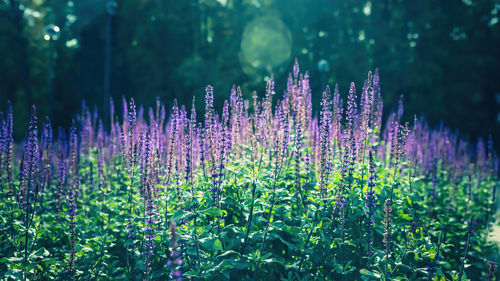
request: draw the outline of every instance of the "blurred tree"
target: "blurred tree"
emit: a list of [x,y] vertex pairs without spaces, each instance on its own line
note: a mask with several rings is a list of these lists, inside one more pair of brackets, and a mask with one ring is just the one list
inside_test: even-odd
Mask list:
[[[302,70],[309,69],[316,104],[319,100],[323,77],[329,84],[338,83],[343,94],[353,79],[360,89],[366,73],[378,66],[380,70],[387,113],[395,107],[400,93],[405,95],[405,118],[411,120],[414,114],[423,113],[434,126],[442,119],[448,125],[474,137],[494,133],[497,141],[500,137],[496,114],[499,109],[494,100],[500,78],[500,53],[495,46],[500,46],[499,14],[500,4],[499,0],[440,0],[418,1],[390,0],[356,0],[346,1],[314,0],[117,0],[119,7],[112,24],[110,94],[116,100],[133,96],[140,103],[151,105],[158,96],[169,105],[176,99],[182,104],[190,104],[192,97],[196,96],[197,105],[202,108],[205,85],[210,83],[215,87],[216,103],[220,106],[234,83],[241,85],[245,95],[250,96],[253,89],[262,94],[265,84],[262,80],[270,71],[242,71],[246,64],[241,61],[242,36],[246,26],[259,17],[270,15],[283,22],[291,34],[291,58],[280,67],[273,68],[278,94],[282,93],[287,75],[294,57],[298,57]],[[55,45],[54,111],[57,125],[68,126],[84,98],[91,107],[103,108],[106,17],[106,0],[0,0],[0,50],[4,56],[0,63],[0,108],[4,108],[8,99],[14,102],[16,114],[16,136],[22,137],[30,101],[39,105],[42,114],[47,113],[48,44],[43,39],[43,30],[48,23],[61,26],[61,38]],[[319,72],[318,63],[321,59],[328,62],[330,67],[322,76]]]

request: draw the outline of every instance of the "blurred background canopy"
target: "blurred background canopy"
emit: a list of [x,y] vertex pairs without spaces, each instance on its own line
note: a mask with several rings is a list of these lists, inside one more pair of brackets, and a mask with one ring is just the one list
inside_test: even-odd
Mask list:
[[314,103],[318,104],[325,85],[337,83],[344,97],[352,80],[360,89],[368,71],[379,67],[386,114],[396,107],[400,95],[404,93],[405,119],[412,120],[415,114],[424,114],[432,125],[438,126],[440,120],[474,139],[492,133],[498,143],[500,136],[500,0],[436,0],[420,1],[386,0],[375,1],[365,0],[118,0],[0,0],[0,109],[5,110],[8,99],[13,102],[15,113],[15,134],[17,139],[23,138],[27,125],[29,104],[36,104],[41,115],[49,115],[56,126],[69,126],[72,118],[81,108],[81,101],[101,112],[107,112],[107,100],[112,97],[117,104],[122,97],[134,97],[139,104],[152,105],[158,97],[168,105],[176,98],[180,104],[190,105],[196,95],[196,106],[202,109],[205,85],[214,85],[216,105],[220,107],[234,84],[240,85],[247,99],[255,91],[262,95],[267,81],[273,74],[278,96],[283,93],[294,58],[298,59],[302,70],[309,70]]

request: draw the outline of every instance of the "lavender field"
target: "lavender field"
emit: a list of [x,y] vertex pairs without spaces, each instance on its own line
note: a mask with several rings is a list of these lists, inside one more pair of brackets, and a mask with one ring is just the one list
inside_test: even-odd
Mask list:
[[[276,93],[272,77],[267,83],[265,93],[244,93],[234,85],[221,111],[214,109],[214,88],[206,86],[205,111],[197,112],[194,106],[176,104],[168,109],[159,101],[152,108],[135,105],[133,97],[110,102],[110,116],[102,116],[84,104],[70,128],[53,128],[49,119],[38,115],[33,105],[29,124],[14,124],[26,128],[26,139],[14,142],[13,129],[15,117],[10,104],[0,116],[0,280],[433,280],[497,280],[498,245],[487,238],[495,223],[499,162],[491,138],[473,143],[445,126],[430,127],[423,116],[404,121],[402,99],[396,109],[384,108],[378,70],[369,72],[363,85],[351,84],[348,93],[339,92],[338,87],[326,88],[323,93],[311,93],[308,74],[295,63],[283,93]],[[322,95],[320,108],[313,108],[312,95]]]

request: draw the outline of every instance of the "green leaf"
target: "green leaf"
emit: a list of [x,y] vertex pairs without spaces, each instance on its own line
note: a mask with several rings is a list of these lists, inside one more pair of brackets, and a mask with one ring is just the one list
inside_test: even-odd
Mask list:
[[218,255],[218,258],[230,258],[232,256],[237,256],[241,255],[237,252],[233,250],[229,250],[222,253],[223,254]]
[[361,269],[360,272],[361,275],[374,278],[377,280],[379,280],[381,276],[381,274],[377,272],[373,272],[365,269]]
[[218,239],[217,238],[214,242],[213,247],[214,250],[222,250],[222,244],[220,240]]
[[46,257],[50,255],[49,251],[42,247],[43,248],[40,248],[29,256],[31,257],[29,258],[34,259]]
[[197,215],[196,214],[196,213],[191,212],[182,210],[179,210],[175,212],[171,218],[172,221],[177,221],[187,219],[189,219]]
[[215,207],[212,207],[208,209],[201,212],[201,213],[214,217],[222,216],[223,214],[222,210],[219,209]]
[[9,262],[13,263],[18,262],[23,260],[23,258],[21,257],[11,257],[7,259]]
[[215,251],[222,250],[222,244],[220,240],[216,238],[207,238],[203,239],[200,239],[200,241],[201,245],[209,250]]

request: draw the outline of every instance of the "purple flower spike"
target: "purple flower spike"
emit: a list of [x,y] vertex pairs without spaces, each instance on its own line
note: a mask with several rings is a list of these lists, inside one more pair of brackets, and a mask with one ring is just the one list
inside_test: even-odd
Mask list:
[[299,66],[298,61],[296,58],[295,61],[293,68],[293,78],[296,79],[298,78],[300,69]]
[[372,189],[376,186],[375,181],[375,166],[372,151],[369,151],[369,173],[368,185],[369,189],[365,196],[366,204],[365,202],[366,210],[366,233],[368,248],[368,255],[372,254],[373,234],[374,217],[376,213],[376,192]]
[[167,260],[167,265],[170,269],[170,277],[175,280],[182,280],[182,273],[181,269],[183,264],[183,261],[178,251],[177,234],[176,224],[175,222],[171,222],[170,229],[171,227],[171,243],[172,249],[170,253],[170,257],[168,261]]

